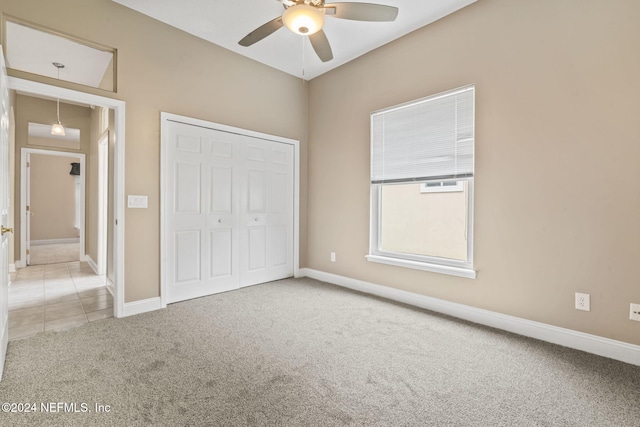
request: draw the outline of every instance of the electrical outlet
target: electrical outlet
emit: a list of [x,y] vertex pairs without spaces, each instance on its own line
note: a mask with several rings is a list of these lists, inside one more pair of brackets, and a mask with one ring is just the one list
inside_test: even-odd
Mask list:
[[579,293],[575,293],[575,309],[580,310],[586,311],[590,311],[590,296],[589,294]]
[[630,320],[640,321],[640,304],[636,304],[632,303],[630,305]]
[[335,252],[331,252],[330,254],[330,258],[331,262],[336,262],[336,254]]

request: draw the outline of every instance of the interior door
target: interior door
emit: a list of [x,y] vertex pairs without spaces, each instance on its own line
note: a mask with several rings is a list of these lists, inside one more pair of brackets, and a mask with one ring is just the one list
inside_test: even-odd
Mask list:
[[247,137],[241,147],[242,171],[240,179],[241,209],[241,238],[240,279],[242,287],[293,276],[293,145],[284,144]]
[[166,267],[168,302],[174,302],[238,288],[238,261],[236,203],[234,196],[233,185],[237,171],[235,167],[238,150],[237,135],[213,131],[209,129],[173,122],[169,130],[167,156],[170,164],[166,166],[170,191],[165,196],[165,213],[169,236],[168,251],[170,259]]
[[293,226],[294,149],[292,145],[183,123],[168,122],[167,137],[163,137],[166,157],[163,161],[166,176],[163,206],[165,230],[165,281],[166,301],[170,303],[292,276],[293,272]]
[[8,342],[8,291],[9,271],[8,267],[9,235],[6,228],[8,226],[9,198],[9,170],[8,149],[9,105],[8,82],[3,52],[0,45],[0,95],[1,99],[0,104],[0,219],[2,228],[0,242],[0,380],[2,377]]
[[31,184],[31,154],[27,152],[25,155],[26,156],[25,179],[25,200],[21,203],[25,203],[26,209],[25,213],[24,230],[23,232],[25,236],[25,261],[27,266],[31,265],[31,251],[30,247],[31,237],[31,217],[33,214],[31,208],[31,190],[30,192]]

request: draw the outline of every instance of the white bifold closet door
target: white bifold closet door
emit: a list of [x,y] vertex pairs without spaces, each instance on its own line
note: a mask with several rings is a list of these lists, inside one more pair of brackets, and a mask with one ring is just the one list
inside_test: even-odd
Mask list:
[[293,191],[294,151],[293,145],[171,121],[168,130],[168,189],[163,206],[169,236],[167,252],[169,257],[166,278],[169,282],[166,287],[168,303],[179,301],[293,276]]

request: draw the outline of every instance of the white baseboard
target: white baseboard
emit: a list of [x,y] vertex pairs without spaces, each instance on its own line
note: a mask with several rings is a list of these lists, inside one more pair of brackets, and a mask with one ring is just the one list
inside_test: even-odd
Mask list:
[[162,308],[162,303],[160,297],[151,298],[137,301],[124,304],[124,311],[121,317],[125,317],[133,315],[140,314],[151,311],[157,310]]
[[105,286],[112,296],[115,296],[115,287],[113,283],[109,278],[105,276]]
[[312,278],[365,293],[374,295],[484,325],[548,342],[640,366],[640,346],[559,327],[452,302],[422,295],[346,277],[307,268],[302,268],[299,274]]
[[25,268],[26,266],[26,261],[18,260],[17,261],[16,259],[15,264],[16,269]]
[[56,239],[36,240],[32,240],[30,241],[30,245],[41,245],[54,244],[75,243],[79,243],[79,238],[64,238],[62,239]]
[[18,270],[16,270],[16,265],[15,263],[11,263],[10,265],[9,263],[9,273],[14,273]]
[[93,260],[90,255],[85,255],[84,257],[84,261],[88,263],[88,264],[92,269],[96,275],[99,275],[98,268],[97,264]]

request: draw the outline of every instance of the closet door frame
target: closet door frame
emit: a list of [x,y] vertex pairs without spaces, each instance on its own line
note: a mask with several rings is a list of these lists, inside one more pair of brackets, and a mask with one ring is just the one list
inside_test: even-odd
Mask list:
[[300,144],[298,140],[277,136],[198,119],[165,112],[161,112],[161,156],[160,173],[161,179],[160,198],[160,216],[161,228],[160,232],[161,242],[161,297],[162,309],[168,304],[168,273],[166,267],[170,261],[172,255],[168,253],[170,233],[168,232],[166,215],[164,209],[163,196],[167,191],[171,191],[165,169],[169,163],[168,155],[168,142],[166,138],[168,134],[168,126],[173,122],[202,127],[257,138],[264,139],[280,143],[284,143],[292,145],[294,149],[293,158],[294,164],[293,179],[294,183],[293,196],[293,269],[294,277],[300,277],[299,258],[299,249],[300,235],[299,230],[300,222],[299,218],[300,210]]

